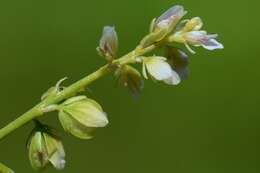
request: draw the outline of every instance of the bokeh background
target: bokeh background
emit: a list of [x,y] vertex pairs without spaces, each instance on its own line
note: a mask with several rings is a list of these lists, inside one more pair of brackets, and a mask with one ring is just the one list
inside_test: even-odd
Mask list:
[[[83,141],[64,134],[57,119],[56,114],[50,114],[42,118],[43,121],[57,127],[61,132],[67,155],[67,164],[64,173],[76,173],[85,172],[98,173],[102,172],[113,173],[156,173],[160,172],[197,173],[256,173],[260,171],[260,152],[259,148],[260,138],[260,112],[259,51],[259,1],[255,0],[244,1],[226,0],[211,1],[207,0],[181,0],[177,1],[169,0],[108,0],[98,0],[94,1],[78,0],[71,1],[57,0],[11,0],[0,2],[0,78],[1,82],[0,89],[0,126],[4,126],[9,122],[38,102],[41,94],[58,80],[65,76],[70,77],[66,84],[74,82],[103,65],[105,61],[97,55],[95,50],[104,25],[115,25],[119,35],[120,43],[120,54],[124,54],[134,48],[142,37],[146,34],[151,19],[159,15],[174,4],[182,4],[189,12],[186,18],[197,16],[202,17],[207,31],[220,34],[219,40],[225,45],[225,49],[212,52],[205,50],[197,49],[197,55],[190,55],[190,79],[175,87],[167,86],[149,81],[145,81],[145,89],[139,99],[133,99],[125,89],[115,87],[115,82],[112,76],[108,76],[94,83],[90,87],[92,93],[88,95],[100,102],[108,114],[111,123],[106,129],[100,129],[93,140]],[[33,172],[29,164],[25,141],[33,125],[30,123],[12,134],[0,143],[0,160],[18,172]],[[45,172],[50,173],[57,171],[49,167]]]

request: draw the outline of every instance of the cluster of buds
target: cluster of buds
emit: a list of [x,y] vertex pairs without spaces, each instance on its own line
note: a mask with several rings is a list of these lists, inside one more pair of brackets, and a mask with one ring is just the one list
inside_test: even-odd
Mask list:
[[[85,96],[75,96],[66,100],[59,105],[51,105],[42,110],[45,112],[56,110],[58,111],[58,116],[61,124],[65,131],[74,136],[81,139],[91,139],[95,130],[100,127],[104,127],[108,124],[108,120],[106,114],[101,107],[96,101]],[[35,127],[30,134],[27,142],[27,146],[29,153],[29,158],[31,165],[34,170],[39,171],[45,169],[48,165],[52,165],[55,168],[59,170],[63,169],[65,166],[65,153],[63,145],[60,138],[56,133],[54,129],[48,126],[43,124],[39,121],[35,119]],[[63,80],[65,79],[61,79],[55,86],[50,88],[42,97],[43,101],[54,95],[58,95],[62,87],[60,85]]]
[[[99,55],[105,58],[113,71],[119,85],[126,87],[134,95],[139,95],[144,87],[144,83],[143,78],[161,82],[170,85],[178,85],[183,79],[187,79],[189,75],[189,71],[188,66],[189,62],[188,55],[182,49],[173,46],[173,43],[181,43],[185,45],[192,54],[196,52],[189,46],[201,46],[208,50],[223,49],[223,45],[216,40],[218,34],[207,34],[207,32],[201,29],[203,25],[202,21],[199,17],[195,17],[189,20],[182,20],[183,16],[187,13],[182,6],[176,5],[169,9],[159,17],[152,20],[150,27],[149,33],[142,39],[140,43],[134,51],[119,60],[132,60],[125,63],[117,63],[118,41],[117,33],[114,27],[110,26],[105,26],[97,49]],[[94,100],[82,95],[70,95],[70,98],[68,98],[57,105],[50,105],[43,110],[44,113],[55,110],[58,111],[59,120],[64,130],[71,135],[81,139],[91,139],[96,129],[107,126],[109,122],[106,114],[99,103]],[[65,165],[65,152],[61,140],[55,133],[53,129],[35,120],[36,125],[31,134],[28,141],[27,147],[29,151],[29,159],[34,170],[41,170],[50,165],[57,169],[63,169]],[[59,95],[65,87],[60,86],[66,77],[57,83],[56,86],[50,88],[42,97],[43,102],[48,99]],[[165,55],[159,55],[146,56],[142,55],[155,47],[165,48]],[[138,63],[142,64],[142,73],[139,72],[131,63]],[[0,170],[2,169],[0,164]]]

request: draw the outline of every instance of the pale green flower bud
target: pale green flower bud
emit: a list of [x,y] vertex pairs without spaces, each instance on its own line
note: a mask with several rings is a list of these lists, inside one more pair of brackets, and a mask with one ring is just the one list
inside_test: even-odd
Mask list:
[[1,163],[0,164],[0,173],[14,173],[14,171],[9,168],[8,167]]
[[132,94],[135,96],[139,95],[140,94],[142,89],[143,89],[144,83],[141,74],[133,67],[129,65],[124,65],[115,72],[115,74],[117,78],[118,84],[123,85],[121,86],[127,87],[131,94]]
[[117,55],[118,47],[118,37],[114,27],[109,26],[105,26],[103,30],[103,32],[102,36],[100,40],[99,47],[97,49],[98,53],[102,56],[106,58],[108,61],[112,61]]
[[108,124],[108,120],[106,115],[101,106],[95,101],[84,96],[76,96],[78,97],[73,97],[69,99],[62,104],[59,109],[59,119],[65,131],[79,138],[84,139],[89,139],[93,137],[92,133],[96,128],[100,127],[104,127]]
[[147,70],[148,72],[152,78],[158,81],[162,81],[170,85],[176,85],[180,83],[180,78],[179,76],[171,67],[166,61],[167,59],[164,57],[156,56],[152,56],[154,57],[143,57],[143,75],[146,79],[148,78],[147,74]]
[[33,169],[38,171],[43,169],[47,167],[46,166],[50,164],[55,168],[59,170],[63,169],[65,166],[65,154],[64,149],[62,143],[58,137],[54,134],[50,128],[37,122],[36,124],[37,124],[35,128],[32,132],[28,142],[27,147],[29,151],[29,158],[31,165]]
[[177,72],[181,79],[187,79],[189,75],[189,71],[188,66],[189,63],[188,56],[186,53],[179,49],[174,47],[171,47],[167,46],[166,49],[166,56],[169,62],[169,63],[176,72]]

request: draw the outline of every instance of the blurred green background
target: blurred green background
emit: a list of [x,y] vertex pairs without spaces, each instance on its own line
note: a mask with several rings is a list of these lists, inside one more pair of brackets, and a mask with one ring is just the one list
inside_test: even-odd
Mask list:
[[[189,13],[186,17],[200,16],[205,23],[204,28],[211,33],[216,33],[220,35],[219,40],[225,45],[225,49],[212,52],[202,49],[196,49],[197,55],[190,55],[190,79],[175,87],[167,86],[150,81],[146,81],[144,91],[139,99],[133,99],[126,90],[116,87],[112,76],[103,78],[90,86],[92,92],[89,96],[101,103],[108,114],[111,124],[106,128],[100,129],[93,140],[85,141],[76,139],[63,133],[55,114],[50,114],[42,118],[43,121],[60,129],[67,155],[67,164],[64,173],[76,173],[85,172],[98,173],[102,172],[113,173],[156,173],[160,172],[193,173],[256,173],[260,171],[259,128],[260,120],[259,67],[260,63],[259,52],[259,35],[260,25],[258,21],[260,1],[254,0],[245,1],[225,0],[212,1],[206,0],[188,0],[184,1],[160,0],[130,0],[126,1],[118,0],[103,1],[99,0],[94,1],[78,0],[71,1],[53,0],[38,1],[34,0],[11,0],[0,2],[0,55],[1,59],[0,78],[1,82],[0,89],[1,93],[0,126],[2,127],[38,102],[41,94],[58,80],[65,76],[70,77],[66,84],[76,81],[105,63],[103,59],[98,57],[95,50],[104,25],[115,25],[120,38],[120,53],[124,54],[134,48],[142,37],[146,34],[151,19],[159,15],[174,4],[183,4]],[[12,134],[0,143],[0,160],[18,172],[33,172],[29,164],[25,141],[33,125],[29,124]],[[49,168],[46,173],[56,172],[56,170]]]

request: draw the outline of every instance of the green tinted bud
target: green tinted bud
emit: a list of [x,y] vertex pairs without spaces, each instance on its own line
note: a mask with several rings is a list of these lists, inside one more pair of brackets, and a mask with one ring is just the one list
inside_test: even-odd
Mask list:
[[8,167],[1,163],[0,164],[0,173],[14,173],[14,171],[9,168]]
[[104,57],[109,61],[111,61],[116,57],[118,48],[118,39],[117,34],[114,27],[109,26],[105,26],[103,30],[103,32],[102,36],[100,40],[99,47],[97,49],[98,53],[102,56]]
[[59,119],[65,131],[79,138],[84,139],[89,139],[93,137],[93,132],[96,128],[100,127],[104,127],[108,124],[108,120],[106,115],[101,106],[95,101],[84,96],[76,96],[78,97],[73,97],[69,99],[62,104],[59,109]]
[[44,169],[49,164],[50,164],[55,168],[59,170],[64,168],[65,164],[65,154],[64,149],[62,143],[59,139],[58,137],[51,133],[51,131],[48,127],[38,123],[37,124],[36,128],[32,131],[30,138],[28,142],[27,147],[29,151],[29,158],[31,165],[33,169],[38,171]]
[[32,137],[29,146],[29,157],[31,165],[34,170],[40,170],[46,167],[46,166],[48,162],[48,156],[46,147],[44,141],[43,136],[41,132],[35,132]]
[[115,74],[117,78],[118,82],[118,84],[123,85],[121,86],[127,87],[131,94],[135,95],[139,95],[142,89],[143,89],[144,83],[141,74],[134,68],[128,65],[124,65],[124,66],[118,69]]

